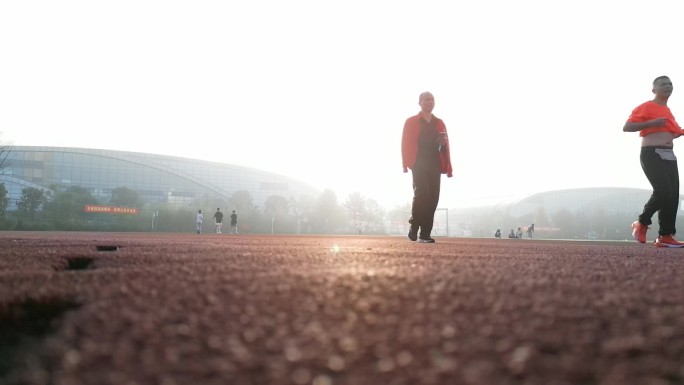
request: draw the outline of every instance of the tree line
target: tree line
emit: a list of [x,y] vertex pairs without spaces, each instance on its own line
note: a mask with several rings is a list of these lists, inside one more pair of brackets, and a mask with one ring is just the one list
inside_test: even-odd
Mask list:
[[[243,190],[235,191],[228,199],[217,196],[202,196],[195,199],[189,204],[178,206],[165,203],[148,203],[134,190],[124,186],[113,189],[110,200],[103,202],[92,195],[88,189],[80,186],[53,185],[44,190],[31,187],[23,188],[20,198],[15,202],[10,202],[5,184],[0,183],[0,230],[65,231],[135,231],[190,232],[194,230],[195,215],[200,208],[209,219],[219,206],[226,215],[234,209],[239,217],[238,223],[242,233],[309,234],[342,234],[346,233],[387,234],[384,222],[385,213],[377,202],[358,193],[352,193],[341,203],[333,190],[325,190],[318,197],[302,196],[297,198],[278,195],[269,196],[261,207],[255,204],[249,191]],[[87,212],[83,209],[87,205],[107,205],[139,209],[135,215]]]
[[[10,202],[5,184],[0,183],[0,230],[61,231],[115,231],[134,232],[147,231],[170,232],[194,232],[195,215],[200,208],[205,214],[206,231],[211,231],[211,216],[218,206],[227,216],[234,209],[239,215],[240,233],[279,234],[365,234],[378,235],[404,233],[410,210],[410,202],[386,211],[374,200],[364,197],[358,192],[350,194],[342,203],[332,190],[325,190],[318,197],[302,196],[298,198],[275,195],[269,196],[261,207],[254,205],[252,195],[246,190],[235,191],[229,198],[202,196],[185,206],[176,206],[164,203],[146,203],[135,190],[125,187],[115,188],[107,202],[100,201],[84,187],[54,185],[45,190],[29,187],[22,189],[21,197],[15,202]],[[535,212],[520,216],[510,216],[506,211],[466,210],[458,215],[452,226],[469,230],[469,236],[492,237],[497,228],[506,233],[511,228],[524,227],[535,222],[535,238],[631,240],[631,229],[627,225],[634,219],[632,214],[608,212],[599,209],[588,212],[573,212],[564,208],[548,214],[541,206]],[[106,205],[137,208],[137,215],[84,212],[85,205]],[[678,216],[677,227],[684,227],[684,217]],[[658,225],[654,223],[651,231],[657,232]]]

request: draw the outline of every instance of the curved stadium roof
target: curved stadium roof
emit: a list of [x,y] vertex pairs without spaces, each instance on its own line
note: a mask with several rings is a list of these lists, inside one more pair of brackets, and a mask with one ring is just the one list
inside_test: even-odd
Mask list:
[[122,151],[65,147],[11,146],[7,160],[8,165],[0,177],[0,182],[5,183],[11,199],[18,199],[24,187],[49,189],[51,185],[80,186],[89,190],[93,196],[104,201],[111,197],[111,191],[118,187],[126,187],[138,192],[146,202],[189,203],[194,199],[205,196],[228,198],[236,191],[243,190],[250,192],[256,205],[261,205],[271,194],[298,199],[301,195],[317,196],[319,192],[311,186],[295,179],[261,170],[240,166],[179,157]]

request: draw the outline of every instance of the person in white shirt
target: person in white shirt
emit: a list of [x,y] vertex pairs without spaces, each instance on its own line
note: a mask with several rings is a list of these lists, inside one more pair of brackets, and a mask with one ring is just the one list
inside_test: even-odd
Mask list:
[[199,209],[196,218],[196,228],[197,234],[200,234],[202,229],[203,219],[204,219],[203,216],[202,211],[203,210]]

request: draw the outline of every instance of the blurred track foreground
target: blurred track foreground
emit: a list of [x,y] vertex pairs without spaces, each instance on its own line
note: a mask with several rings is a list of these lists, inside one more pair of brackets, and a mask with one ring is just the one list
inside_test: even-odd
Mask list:
[[653,385],[684,384],[684,249],[660,249],[634,242],[594,242],[437,238],[438,244],[418,244],[399,237],[371,237],[62,233],[5,233],[0,233],[0,384],[113,384],[234,384],[389,385],[410,384],[540,384]]

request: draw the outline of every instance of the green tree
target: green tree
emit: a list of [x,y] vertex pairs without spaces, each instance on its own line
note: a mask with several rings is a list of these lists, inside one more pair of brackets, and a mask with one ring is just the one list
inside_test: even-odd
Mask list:
[[548,216],[543,206],[539,205],[541,206],[537,207],[531,219],[531,223],[535,223],[535,226],[544,227],[546,227],[550,225],[550,220],[549,222]]
[[313,232],[318,233],[334,233],[339,231],[344,225],[344,214],[343,210],[338,203],[336,194],[331,189],[325,189],[319,197],[317,205],[317,214],[314,220]]
[[563,208],[553,213],[553,225],[559,228],[559,238],[572,239],[580,237],[577,232],[577,228],[575,216],[572,212],[565,208]]
[[253,203],[253,198],[249,191],[245,190],[238,190],[231,195],[229,203],[231,207],[227,207],[223,210],[228,217],[233,209],[237,211],[236,212],[239,216],[239,225],[241,230],[247,232],[251,232],[253,228],[258,221],[258,215],[257,208]]
[[271,195],[266,199],[265,204],[265,213],[280,215],[280,216],[287,215],[289,207],[288,201],[285,197],[278,195]]
[[347,199],[343,205],[343,207],[347,214],[349,220],[349,224],[352,228],[352,232],[363,227],[362,225],[366,220],[366,200],[359,192],[355,192],[349,195]]
[[288,201],[289,206],[297,226],[297,233],[311,233],[311,221],[314,217],[315,213],[315,199],[307,195],[301,195],[298,200],[291,197]]
[[220,196],[216,195],[201,195],[200,197],[196,198],[190,208],[203,209],[203,213],[205,210],[209,213],[213,214],[217,208],[221,208],[221,211],[227,211],[231,206],[228,200]]
[[138,208],[142,206],[142,200],[140,196],[136,191],[126,187],[118,187],[112,190],[112,195],[110,200],[110,204],[117,206]]
[[239,190],[231,194],[230,201],[234,208],[236,210],[241,213],[241,218],[254,210],[253,199],[252,195],[248,191],[244,190]]
[[27,217],[32,219],[35,217],[35,213],[40,207],[43,203],[44,198],[44,194],[43,190],[31,187],[27,187],[22,189],[20,200],[17,204],[18,209]]
[[574,228],[578,238],[583,239],[587,239],[589,235],[589,228],[587,225],[590,220],[589,213],[585,211],[578,211],[574,213],[575,217],[575,224]]
[[[126,214],[116,215],[111,215],[107,218],[102,218],[102,223],[110,223],[110,229],[116,231],[141,231],[148,230],[151,223],[151,218],[144,218],[141,209],[137,215]],[[134,208],[142,209],[143,201],[137,191],[126,187],[118,187],[112,190],[112,195],[110,199],[110,204],[114,206]]]
[[411,203],[404,203],[406,204],[396,206],[387,213],[387,218],[390,222],[390,232],[395,233],[403,233],[408,231],[409,226],[408,221],[410,217],[411,213]]
[[[155,210],[159,214],[157,218],[156,230],[162,232],[179,232],[184,233],[188,232],[195,233],[195,224],[197,209],[188,207],[184,207],[177,209],[172,209],[164,208],[167,206],[160,206]],[[205,226],[208,224],[206,212],[205,213]]]
[[289,228],[290,220],[288,217],[289,206],[287,198],[279,195],[271,195],[265,200],[264,207],[265,221],[270,221],[270,228],[266,231],[273,233],[280,233],[293,232],[293,230]]
[[46,218],[59,230],[75,230],[92,229],[96,225],[92,223],[89,224],[88,221],[96,221],[100,223],[106,220],[107,216],[112,214],[92,213],[84,213],[84,206],[99,203],[88,190],[79,186],[71,186],[67,188],[61,186],[57,186],[53,188],[54,193],[50,200],[44,204],[44,210]]
[[595,238],[601,239],[605,239],[607,234],[608,220],[608,216],[603,208],[598,208],[591,213],[590,232],[591,232],[590,237]]
[[7,196],[8,192],[4,184],[5,183],[0,183],[0,216],[4,215],[5,212],[9,204],[9,199]]
[[373,199],[368,198],[366,201],[366,232],[375,234],[386,233],[385,227],[383,221],[385,214],[383,209],[378,202]]

